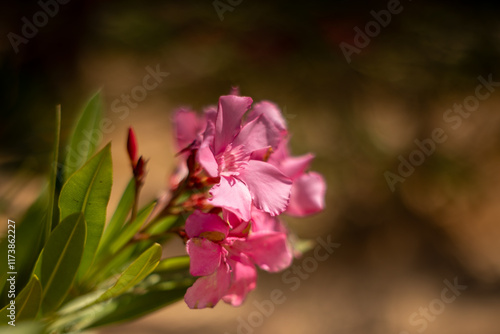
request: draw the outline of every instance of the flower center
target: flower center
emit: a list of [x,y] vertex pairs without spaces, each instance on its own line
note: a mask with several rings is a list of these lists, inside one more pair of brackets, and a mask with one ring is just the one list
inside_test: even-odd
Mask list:
[[239,175],[239,172],[245,168],[250,158],[250,154],[246,152],[245,148],[241,145],[237,146],[233,149],[231,144],[229,144],[224,151],[219,154],[216,158],[219,168],[219,175],[224,176]]

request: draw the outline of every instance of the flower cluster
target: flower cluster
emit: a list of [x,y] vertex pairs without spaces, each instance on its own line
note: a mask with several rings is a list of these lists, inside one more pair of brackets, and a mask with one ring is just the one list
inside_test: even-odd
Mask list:
[[192,211],[185,224],[186,248],[190,258],[190,274],[200,277],[187,291],[184,299],[190,308],[213,307],[220,300],[235,306],[241,305],[248,293],[255,288],[257,275],[256,266],[270,272],[277,272],[291,265],[293,254],[288,238],[288,231],[278,216],[282,213],[295,216],[304,216],[321,211],[324,206],[325,182],[320,174],[307,171],[313,158],[312,154],[295,157],[291,156],[288,149],[289,135],[285,121],[278,107],[267,100],[254,104],[251,98],[234,95],[220,96],[218,107],[208,107],[202,115],[187,109],[179,109],[174,116],[177,143],[183,162],[171,180],[178,189],[183,180],[198,191],[192,193],[190,203]]

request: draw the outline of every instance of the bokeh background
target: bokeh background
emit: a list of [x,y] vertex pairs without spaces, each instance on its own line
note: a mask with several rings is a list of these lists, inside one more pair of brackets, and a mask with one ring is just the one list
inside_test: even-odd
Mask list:
[[[101,88],[108,117],[112,119],[114,130],[105,136],[105,141],[113,140],[114,185],[111,210],[130,175],[125,153],[126,127],[134,125],[142,154],[151,159],[142,201],[147,202],[166,190],[168,177],[175,163],[170,120],[175,107],[188,106],[199,110],[217,102],[218,96],[228,93],[231,86],[239,85],[242,95],[275,101],[283,110],[291,131],[293,152],[298,155],[311,151],[317,155],[312,168],[324,175],[328,184],[325,212],[305,219],[286,219],[302,239],[329,238],[342,245],[293,291],[280,274],[260,273],[258,286],[243,307],[233,308],[221,303],[214,309],[192,311],[181,302],[140,320],[95,331],[100,334],[127,333],[238,333],[239,319],[247,319],[256,309],[254,302],[266,301],[274,289],[283,290],[286,300],[252,333],[332,333],[347,334],[386,333],[405,334],[412,333],[499,334],[500,326],[500,86],[454,130],[443,119],[443,113],[474,93],[480,76],[500,81],[500,22],[498,5],[480,1],[401,1],[402,10],[347,62],[338,44],[343,42],[354,45],[355,26],[363,30],[367,23],[374,20],[370,12],[386,9],[390,1],[276,1],[270,2],[242,1],[224,13],[221,21],[212,1],[72,1],[60,6],[58,11],[16,54],[6,35],[10,32],[20,35],[24,16],[29,19],[42,8],[35,2],[3,2],[0,14],[0,209],[2,222],[8,217],[19,219],[39,191],[49,166],[55,104],[63,105],[63,140],[67,138],[76,116],[89,96]],[[383,173],[397,173],[399,154],[406,158],[417,148],[414,141],[428,139],[435,128],[443,128],[448,138],[392,192]],[[171,73],[123,118],[111,108],[114,101],[141,84],[149,66]],[[468,287],[423,329],[422,320],[416,326],[408,318],[440,297],[447,279]],[[182,252],[181,242],[171,246],[172,253]]]

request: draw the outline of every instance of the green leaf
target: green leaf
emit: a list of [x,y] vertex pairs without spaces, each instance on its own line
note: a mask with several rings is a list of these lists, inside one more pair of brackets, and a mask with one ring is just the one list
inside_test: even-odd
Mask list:
[[105,230],[99,246],[99,253],[105,253],[109,246],[112,241],[116,239],[119,235],[122,228],[132,207],[134,202],[135,192],[135,180],[131,179],[126,188],[111,219],[107,226]]
[[92,267],[87,273],[85,277],[85,282],[91,286],[96,285],[110,277],[115,276],[123,272],[123,270],[132,260],[136,251],[137,246],[136,244],[130,245],[109,257],[99,259],[103,261],[95,263]]
[[147,233],[152,234],[158,234],[168,230],[169,229],[181,221],[185,222],[185,220],[182,216],[172,215],[168,215],[170,216],[163,217],[160,221],[156,222],[153,226],[149,226],[146,230]]
[[96,93],[87,103],[77,122],[69,143],[66,148],[66,156],[64,170],[66,180],[87,161],[94,153],[102,138],[102,130],[99,128],[102,117],[102,103],[100,93]]
[[112,183],[112,165],[111,160],[110,143],[69,178],[61,191],[59,202],[61,217],[63,219],[74,213],[83,213],[87,226],[87,237],[81,265],[79,270],[78,277],[82,277],[91,265],[94,259],[96,251],[102,235],[106,217],[106,207],[110,196]]
[[[16,262],[15,270],[17,273],[16,288],[20,290],[24,288],[29,281],[35,264],[43,246],[43,242],[44,224],[47,211],[47,206],[48,202],[47,195],[47,188],[44,188],[41,194],[33,204],[29,208],[21,221],[16,221],[16,228],[15,233],[17,246],[15,250]],[[5,285],[7,276],[7,272],[12,270],[7,270],[7,261],[0,261],[0,286],[2,289],[1,299],[2,301],[1,305],[5,305],[8,301],[7,294],[7,289]],[[6,236],[0,243],[0,254],[7,254],[8,241]]]
[[36,262],[35,263],[32,273],[32,276],[35,275],[38,277],[41,277],[42,257],[43,259],[43,249],[42,249]]
[[[54,220],[54,206],[55,188],[57,173],[57,165],[59,145],[60,123],[60,110],[57,109],[55,121],[56,126],[53,153],[52,168],[48,183],[44,187],[36,201],[32,203],[21,221],[16,222],[16,244],[21,246],[16,247],[16,269],[17,273],[16,288],[20,290],[24,288],[29,281],[32,275],[33,268],[35,264],[43,246],[47,240]],[[6,297],[6,290],[4,290],[6,275],[7,271],[7,261],[0,261],[0,290],[2,291],[0,300],[0,305],[4,305],[8,301]],[[6,237],[0,241],[0,254],[7,254],[8,241]],[[28,244],[29,247],[23,246]]]
[[[40,306],[41,298],[41,286],[37,276],[33,276],[27,285],[21,291],[15,299],[16,322],[19,321],[35,318],[38,312]],[[6,308],[11,304],[7,304],[0,312],[0,319],[6,319],[10,311]]]
[[153,202],[148,206],[142,209],[138,214],[135,220],[125,225],[119,235],[111,244],[109,248],[109,253],[113,254],[119,250],[128,242],[132,239],[134,235],[138,232],[152,212],[157,202]]
[[104,293],[102,295],[96,302],[97,303],[101,302],[119,295],[127,291],[141,281],[154,270],[160,261],[162,253],[162,247],[158,244],[154,244],[140,255],[122,274],[111,288]]
[[71,323],[71,330],[75,331],[112,324],[113,323],[129,321],[148,314],[177,301],[182,299],[188,287],[192,285],[195,279],[189,273],[189,262],[187,256],[161,260],[162,267],[157,266],[155,270],[132,289],[112,299],[99,303],[92,302],[96,299],[94,293],[83,296],[81,300],[66,304],[59,313],[59,318],[49,329],[56,332],[62,328],[67,328],[67,324]]
[[42,334],[44,331],[44,327],[42,323],[33,321],[29,321],[21,323],[18,324],[16,320],[16,326],[14,327],[9,325],[4,327],[0,327],[0,334]]
[[106,307],[99,310],[98,316],[93,319],[95,322],[89,325],[87,328],[91,328],[98,327],[115,323],[130,321],[148,314],[182,299],[189,285],[185,286],[169,287],[163,290],[157,290],[140,294],[133,293],[125,294],[111,301]]
[[190,261],[189,256],[185,255],[184,256],[180,256],[162,259],[156,268],[154,272],[167,272],[183,270],[189,268]]
[[43,288],[42,303],[42,309],[45,314],[56,309],[62,303],[70,288],[75,277],[83,255],[86,236],[86,226],[84,216],[80,213],[76,213],[65,218],[53,231],[44,249],[41,267],[41,283]]
[[59,105],[56,110],[56,128],[53,149],[53,156],[50,174],[49,178],[48,195],[48,210],[45,222],[44,237],[44,244],[46,243],[49,237],[52,228],[54,213],[54,209],[55,193],[56,183],[58,167],[58,161],[59,145],[60,137],[61,115],[61,110]]

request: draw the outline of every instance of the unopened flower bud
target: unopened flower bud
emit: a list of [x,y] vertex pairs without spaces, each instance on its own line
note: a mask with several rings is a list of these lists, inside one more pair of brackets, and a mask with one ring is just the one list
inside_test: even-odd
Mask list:
[[127,149],[129,157],[133,167],[135,168],[136,165],[138,161],[137,159],[137,155],[138,147],[136,137],[132,127],[129,127],[127,143]]

